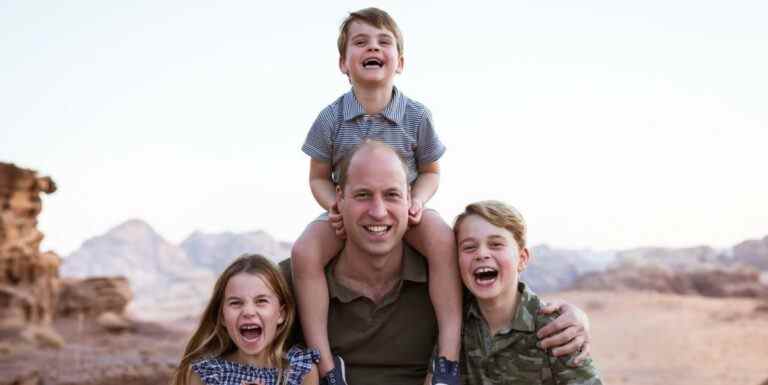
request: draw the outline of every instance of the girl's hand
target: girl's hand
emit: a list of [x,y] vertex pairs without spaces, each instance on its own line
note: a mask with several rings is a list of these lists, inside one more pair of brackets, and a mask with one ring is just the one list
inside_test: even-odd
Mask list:
[[421,222],[423,210],[423,203],[420,199],[412,198],[411,203],[409,210],[409,224],[413,226],[417,225]]
[[337,203],[334,202],[329,211],[329,222],[335,233],[338,238],[344,240],[346,236],[344,228],[343,219],[340,213],[339,214]]

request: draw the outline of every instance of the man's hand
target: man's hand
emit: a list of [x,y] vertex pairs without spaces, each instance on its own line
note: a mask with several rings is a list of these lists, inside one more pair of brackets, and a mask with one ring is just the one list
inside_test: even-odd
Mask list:
[[416,198],[412,198],[411,203],[408,214],[409,224],[413,226],[417,225],[421,222],[423,210],[423,203],[420,199]]
[[329,217],[329,222],[335,233],[338,238],[344,240],[346,236],[344,228],[343,219],[340,213],[339,214],[337,203],[334,202],[330,209],[328,213]]
[[577,307],[559,300],[556,300],[541,308],[539,312],[545,314],[551,314],[558,310],[561,314],[554,320],[537,331],[537,336],[542,339],[539,344],[541,348],[546,350],[552,348],[551,353],[556,356],[578,353],[572,362],[576,366],[580,365],[583,361],[589,357],[589,351],[590,347],[589,322],[587,315]]

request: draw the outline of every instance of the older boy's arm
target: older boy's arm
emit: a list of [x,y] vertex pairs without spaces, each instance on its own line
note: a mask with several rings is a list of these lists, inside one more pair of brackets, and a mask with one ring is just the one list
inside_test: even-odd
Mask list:
[[424,164],[419,166],[419,175],[414,182],[411,191],[411,206],[409,212],[409,219],[411,224],[415,225],[420,223],[422,211],[423,207],[426,203],[436,193],[439,183],[439,166],[438,162]]
[[589,321],[587,315],[579,308],[571,304],[560,301],[553,301],[540,309],[539,312],[544,314],[561,313],[557,318],[537,331],[537,336],[542,339],[540,343],[543,349],[548,349],[552,348],[551,352],[555,356],[560,356],[578,353],[572,363],[577,366],[589,356]]
[[319,204],[326,210],[330,210],[335,201],[335,187],[331,179],[332,168],[330,163],[318,160],[312,158],[310,161],[310,166],[309,181],[311,190],[313,195]]

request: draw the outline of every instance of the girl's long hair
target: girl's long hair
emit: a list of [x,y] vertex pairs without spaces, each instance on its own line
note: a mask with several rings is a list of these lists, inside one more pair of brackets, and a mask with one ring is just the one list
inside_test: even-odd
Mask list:
[[194,333],[187,344],[178,367],[174,374],[171,385],[188,385],[191,372],[191,364],[197,360],[206,357],[221,357],[238,349],[228,334],[222,318],[222,303],[226,286],[231,277],[242,272],[260,276],[264,281],[276,294],[284,311],[284,322],[277,327],[275,338],[267,348],[269,364],[279,369],[282,374],[285,364],[283,357],[284,343],[288,337],[295,315],[295,304],[293,296],[281,273],[273,263],[261,255],[253,254],[246,254],[239,257],[228,266],[217,280],[213,289],[213,293],[205,309]]

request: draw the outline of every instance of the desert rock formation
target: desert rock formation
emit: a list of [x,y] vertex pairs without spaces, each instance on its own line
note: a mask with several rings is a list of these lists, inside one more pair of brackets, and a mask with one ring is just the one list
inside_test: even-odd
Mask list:
[[57,188],[50,177],[38,177],[35,171],[22,169],[8,163],[0,163],[0,328],[15,328],[31,325],[45,325],[50,323],[54,316],[59,260],[58,256],[52,252],[41,253],[39,247],[44,235],[37,229],[37,217],[42,210],[41,193],[54,193]]
[[745,266],[725,267],[718,267],[703,269],[682,271],[673,269],[668,266],[650,264],[638,265],[625,264],[602,271],[591,272],[583,275],[574,281],[571,289],[582,290],[644,290],[665,293],[688,295],[699,295],[711,297],[743,297],[758,298],[768,296],[768,287],[761,280],[761,272],[752,267]]

